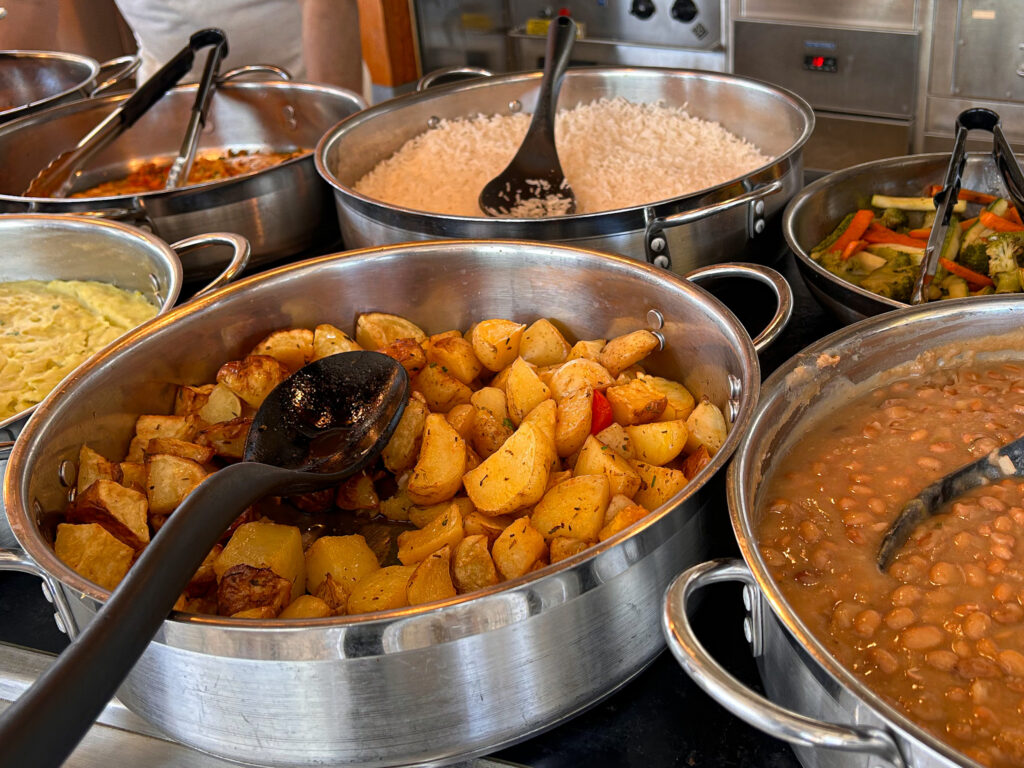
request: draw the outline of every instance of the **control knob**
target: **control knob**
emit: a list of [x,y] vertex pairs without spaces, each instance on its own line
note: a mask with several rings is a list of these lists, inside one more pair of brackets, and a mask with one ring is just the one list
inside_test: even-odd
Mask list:
[[655,11],[655,6],[652,0],[632,0],[630,13],[640,19],[646,19],[652,16]]
[[691,22],[698,14],[698,8],[696,4],[693,0],[676,0],[673,4],[670,11],[672,18],[685,23]]

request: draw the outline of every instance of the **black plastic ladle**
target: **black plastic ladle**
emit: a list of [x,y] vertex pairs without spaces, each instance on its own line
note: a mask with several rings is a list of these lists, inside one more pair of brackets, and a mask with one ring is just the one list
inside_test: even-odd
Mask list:
[[973,488],[1013,476],[1024,476],[1024,437],[1021,437],[992,452],[985,457],[954,471],[922,490],[918,495],[907,502],[884,536],[880,546],[877,561],[879,569],[884,572],[888,569],[897,553],[904,545],[918,525],[939,512],[950,502]]
[[504,170],[485,185],[478,198],[479,207],[487,216],[498,217],[517,215],[519,210],[528,215],[530,201],[537,201],[537,215],[568,215],[576,212],[576,200],[572,190],[566,180],[558,157],[554,136],[554,123],[559,91],[568,65],[577,30],[575,22],[569,16],[559,16],[551,21],[548,33],[543,74],[534,112],[526,134],[515,156]]
[[0,765],[4,768],[43,768],[60,765],[77,745],[147,646],[206,555],[239,513],[263,497],[308,492],[339,482],[369,465],[379,454],[394,431],[408,399],[408,375],[396,361],[380,353],[360,351],[333,355],[307,365],[270,392],[255,416],[246,440],[244,461],[223,468],[203,481],[168,519],[90,623],[37,681],[0,716]]

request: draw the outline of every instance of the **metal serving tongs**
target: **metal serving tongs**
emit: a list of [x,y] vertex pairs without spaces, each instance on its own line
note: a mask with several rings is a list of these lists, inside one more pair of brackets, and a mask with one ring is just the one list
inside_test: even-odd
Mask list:
[[87,162],[134,123],[192,68],[196,51],[206,46],[226,44],[224,33],[218,29],[204,29],[193,34],[187,46],[180,51],[116,109],[86,135],[71,149],[60,154],[32,180],[24,194],[28,197],[66,197],[78,173]]
[[1012,202],[1020,209],[1024,210],[1024,175],[1002,131],[998,114],[991,110],[983,108],[971,108],[961,112],[957,118],[954,145],[942,188],[935,196],[936,216],[929,237],[920,272],[911,295],[911,304],[920,304],[927,301],[927,288],[934,277],[949,228],[951,216],[960,191],[963,170],[966,162],[966,142],[968,132],[972,130],[987,130],[993,134],[993,158],[1006,186]]
[[177,156],[170,167],[164,189],[172,189],[186,182],[191,171],[198,145],[200,132],[206,122],[206,118],[211,101],[222,60],[228,53],[227,39],[220,29],[209,29],[202,32],[211,33],[211,37],[219,37],[209,52],[198,87],[190,118],[181,147]]

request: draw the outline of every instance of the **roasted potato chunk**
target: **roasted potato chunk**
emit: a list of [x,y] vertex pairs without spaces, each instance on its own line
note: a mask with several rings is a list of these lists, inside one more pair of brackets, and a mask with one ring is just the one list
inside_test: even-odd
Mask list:
[[193,416],[169,416],[148,414],[139,416],[136,421],[135,430],[135,435],[141,442],[144,448],[152,438],[173,438],[188,441],[192,440],[199,430],[199,421]]
[[81,494],[97,480],[104,479],[116,482],[121,482],[123,478],[123,470],[119,463],[109,461],[100,454],[85,445],[80,448],[78,466],[76,478],[76,493]]
[[213,384],[197,386],[181,385],[176,394],[173,414],[179,416],[197,415],[207,402],[210,394],[215,387]]
[[436,413],[447,413],[457,405],[471,402],[472,391],[469,387],[447,372],[440,366],[435,363],[430,363],[414,377],[412,384],[414,391],[421,393],[430,410]]
[[253,566],[241,563],[229,568],[222,573],[218,583],[217,594],[218,612],[223,615],[234,615],[241,612],[259,608],[269,609],[271,614],[260,618],[276,617],[291,600],[292,592],[292,583],[287,579],[280,576],[270,568]]
[[659,419],[665,420],[686,419],[695,407],[695,398],[683,384],[661,377],[641,374],[637,377],[666,397],[666,406]]
[[614,383],[614,377],[601,365],[596,361],[585,358],[576,358],[568,361],[558,368],[552,375],[549,383],[552,396],[558,402],[568,395],[583,389],[598,390],[603,390],[610,386]]
[[198,445],[211,447],[217,456],[233,459],[241,459],[244,455],[244,447],[252,421],[249,417],[240,417],[227,421],[217,423],[200,430],[195,440]]
[[268,568],[289,582],[291,594],[285,605],[305,592],[306,582],[305,562],[299,529],[294,526],[263,522],[250,522],[239,526],[213,564],[219,581],[223,579],[225,572],[237,565],[247,565],[257,568]]
[[204,467],[193,461],[175,456],[162,454],[148,456],[145,461],[146,471],[146,494],[151,518],[170,515],[184,499],[209,473]]
[[66,519],[71,523],[97,523],[118,539],[138,552],[142,550],[150,540],[148,521],[148,505],[146,495],[135,490],[127,488],[112,480],[102,478],[91,483],[85,492],[78,494],[66,513]]
[[532,526],[528,517],[521,517],[505,529],[492,546],[492,557],[498,571],[505,580],[515,578],[532,570],[537,563],[545,559],[547,555],[547,548],[542,534]]
[[441,414],[431,413],[426,418],[421,451],[405,491],[414,503],[425,505],[435,504],[452,498],[461,487],[466,464],[466,447],[462,438]]
[[609,485],[606,475],[581,475],[567,480],[551,488],[536,505],[530,518],[533,528],[540,532],[547,542],[558,536],[565,536],[591,542],[597,541],[598,534],[604,524],[604,515],[610,499]]
[[410,605],[415,605],[447,599],[453,597],[457,594],[452,578],[450,569],[452,549],[451,545],[445,545],[433,552],[420,562],[411,575],[407,585],[407,597]]
[[551,390],[537,375],[528,363],[519,357],[511,364],[505,384],[506,399],[509,417],[516,426],[520,424],[528,413],[545,400],[549,399],[551,395]]
[[58,525],[55,541],[55,552],[58,558],[83,577],[108,590],[113,590],[124,577],[133,561],[135,550],[111,534],[102,526],[96,523],[80,524],[63,523]]
[[334,502],[337,507],[348,510],[376,510],[379,506],[380,500],[371,477],[364,471],[350,478],[337,487]]
[[550,562],[555,563],[573,556],[586,549],[591,546],[591,542],[565,536],[559,536],[551,539],[549,543]]
[[365,576],[356,583],[348,599],[348,614],[366,613],[404,607],[409,604],[407,588],[409,580],[417,566],[396,565],[379,569]]
[[398,361],[411,377],[424,368],[427,363],[426,355],[420,343],[411,338],[402,338],[394,341],[378,350],[382,353]]
[[601,529],[598,536],[599,541],[603,541],[622,531],[649,514],[649,510],[642,506],[632,502],[630,502],[618,509],[614,515]]
[[631,425],[623,428],[628,436],[632,454],[636,458],[646,463],[658,466],[664,465],[676,458],[683,450],[687,442],[688,434],[686,423],[682,420],[654,422],[640,425]]
[[593,412],[593,389],[584,388],[563,396],[557,403],[555,439],[555,444],[558,456],[564,458],[580,450],[591,431]]
[[277,360],[285,366],[290,372],[294,372],[313,359],[313,348],[314,332],[307,329],[298,328],[276,331],[267,336],[252,349],[249,356],[268,356]]
[[727,436],[727,425],[722,411],[706,398],[702,398],[687,418],[685,423],[688,430],[688,436],[686,444],[686,453],[692,453],[702,446],[706,448],[710,455],[714,456],[724,443]]
[[468,536],[461,540],[455,548],[454,557],[451,565],[452,579],[458,593],[462,594],[499,583],[498,572],[490,553],[488,536],[480,534]]
[[528,327],[524,332],[520,342],[519,354],[527,362],[537,366],[547,366],[561,364],[567,360],[570,350],[570,346],[560,331],[547,319],[541,318]]
[[315,327],[313,334],[313,360],[318,360],[336,354],[353,351],[358,351],[363,348],[343,331],[330,324],[320,324]]
[[571,347],[567,360],[580,359],[588,359],[596,361],[598,356],[606,343],[606,339],[598,339],[594,340],[585,340],[579,341]]
[[324,536],[317,539],[305,551],[306,588],[315,595],[329,575],[335,582],[350,592],[355,583],[368,574],[380,568],[378,559],[362,535],[355,534],[340,536]]
[[415,393],[413,393],[390,440],[381,453],[386,468],[397,475],[414,465],[419,454],[425,422],[429,411],[424,400]]
[[625,384],[608,387],[605,393],[611,407],[614,420],[624,426],[647,423],[658,419],[667,405],[667,397],[641,379],[636,379]]
[[205,464],[213,459],[216,451],[211,446],[199,444],[174,438],[151,438],[148,443],[145,450],[146,455],[164,454],[190,460],[198,464]]
[[359,314],[356,323],[355,341],[365,349],[370,350],[380,350],[398,339],[412,339],[417,342],[423,342],[428,338],[423,330],[407,319],[393,314],[377,312]]
[[465,385],[470,385],[481,373],[483,366],[476,357],[472,345],[459,334],[440,334],[429,338],[426,345],[426,356],[428,361],[442,368],[442,371],[451,375]]
[[607,477],[611,495],[621,494],[632,498],[641,485],[641,478],[631,464],[611,448],[603,444],[591,435],[583,446],[574,468],[574,475],[602,474]]
[[421,529],[401,532],[398,537],[398,559],[404,565],[411,565],[421,562],[434,552],[444,546],[455,546],[464,536],[462,516],[459,505],[451,504],[443,514],[436,517]]
[[519,356],[519,346],[526,326],[504,319],[490,319],[478,323],[473,327],[469,339],[475,355],[482,365],[490,371],[497,372],[509,365]]
[[664,504],[687,485],[688,481],[684,473],[680,471],[666,467],[658,467],[639,461],[631,462],[641,480],[640,487],[632,497],[635,502],[650,510],[656,509]]
[[277,618],[284,619],[301,619],[324,618],[334,615],[334,610],[322,599],[312,595],[302,595],[283,609]]
[[501,515],[535,504],[544,493],[552,464],[556,459],[553,444],[532,423],[523,423],[498,451],[486,459],[475,469],[465,474],[463,481],[468,496],[480,512],[491,515]]
[[226,386],[219,384],[212,388],[207,397],[205,402],[198,411],[198,417],[208,424],[214,424],[231,421],[243,415],[243,405],[241,399],[230,389]]
[[660,347],[661,343],[657,336],[647,330],[638,330],[612,339],[603,347],[597,357],[597,361],[609,371],[616,378],[621,372],[638,363]]
[[228,388],[251,407],[258,409],[268,394],[290,374],[290,369],[273,357],[262,355],[249,355],[241,360],[225,363],[217,372],[217,382]]

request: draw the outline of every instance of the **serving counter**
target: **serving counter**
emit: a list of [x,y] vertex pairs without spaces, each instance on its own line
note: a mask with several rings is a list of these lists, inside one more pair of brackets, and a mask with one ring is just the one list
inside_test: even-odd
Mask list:
[[[560,768],[579,765],[660,767],[665,766],[757,766],[761,768],[796,768],[799,764],[789,747],[740,722],[712,701],[688,678],[669,653],[663,652],[633,680],[591,709],[545,733],[490,756],[467,763],[477,768],[508,764],[542,768]],[[52,607],[45,601],[37,578],[15,573],[1,573],[0,578],[0,710],[39,674],[68,641],[54,626]],[[140,766],[226,766],[231,764],[161,739],[152,728],[114,701],[66,764],[72,768],[110,765],[111,754],[120,754],[119,762]],[[743,634],[743,607],[737,587],[725,585],[709,590],[696,613],[695,624],[702,641],[741,680],[755,685],[759,678]],[[764,376],[802,347],[839,327],[808,294],[790,255],[776,265],[793,286],[795,302],[793,317],[778,341],[760,356]],[[771,317],[775,304],[769,291],[747,281],[741,284],[730,282],[711,287],[755,333]],[[717,519],[714,556],[738,554],[728,522],[723,472],[711,480],[721,488],[722,515]]]

